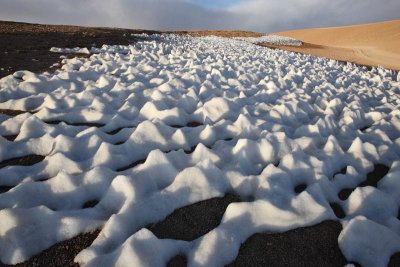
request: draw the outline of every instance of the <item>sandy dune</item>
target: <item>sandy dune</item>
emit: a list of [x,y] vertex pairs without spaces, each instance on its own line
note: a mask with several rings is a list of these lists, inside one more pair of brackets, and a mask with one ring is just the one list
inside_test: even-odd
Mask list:
[[303,47],[272,46],[282,49],[323,57],[331,58],[336,60],[347,61],[359,64],[373,66],[381,66],[392,69],[400,70],[400,20],[353,26],[327,28],[311,29],[273,33],[277,35],[286,36],[298,39],[306,43]]

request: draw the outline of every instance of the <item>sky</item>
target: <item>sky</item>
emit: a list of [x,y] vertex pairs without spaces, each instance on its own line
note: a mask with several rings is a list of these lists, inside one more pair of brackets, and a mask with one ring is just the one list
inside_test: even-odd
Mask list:
[[228,29],[247,30],[268,33],[299,29],[362,24],[389,20],[400,19],[400,0],[394,0],[116,0],[112,1],[108,0],[0,0],[0,20],[6,20],[50,24],[61,24],[87,26],[104,26],[156,30],[212,29]]

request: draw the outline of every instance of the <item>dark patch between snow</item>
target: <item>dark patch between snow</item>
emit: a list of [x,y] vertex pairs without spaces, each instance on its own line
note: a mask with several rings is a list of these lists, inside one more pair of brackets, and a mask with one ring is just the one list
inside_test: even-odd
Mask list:
[[341,219],[345,217],[346,215],[342,208],[340,204],[333,202],[334,203],[329,203],[329,204],[337,218]]
[[367,174],[367,179],[363,182],[358,185],[360,187],[368,186],[372,186],[377,187],[377,183],[388,173],[390,169],[388,166],[381,164],[376,164],[373,171]]
[[170,127],[177,128],[191,127],[192,128],[200,126],[204,125],[203,124],[198,122],[190,122],[185,125],[170,125]]
[[[374,166],[374,170],[371,172],[367,174],[367,176],[366,180],[360,183],[356,188],[360,187],[371,186],[377,187],[377,183],[388,173],[390,169],[388,166],[381,164],[375,164]],[[346,200],[355,189],[355,188],[347,188],[343,189],[339,192],[338,197],[342,200]]]
[[123,140],[125,141],[120,141],[114,144],[115,145],[120,145],[124,144],[127,140]]
[[241,200],[238,196],[229,193],[221,198],[214,198],[202,201],[177,209],[163,220],[153,225],[148,225],[147,227],[156,237],[163,239],[175,239],[179,240],[192,241],[214,229],[219,225],[228,205],[234,202],[240,202]]
[[84,203],[82,207],[84,209],[88,208],[92,208],[98,204],[99,202],[99,201],[95,199],[96,200],[91,200]]
[[191,150],[184,150],[184,153],[189,154],[193,153],[195,150],[197,146],[198,145],[194,146],[193,146],[189,149]]
[[295,185],[294,192],[298,194],[302,192],[307,188],[307,184],[300,184],[296,186]]
[[124,167],[120,168],[115,171],[119,172],[124,171],[128,169],[132,168],[140,164],[143,164],[146,160],[147,159],[142,159],[137,161],[136,161]]
[[342,189],[338,194],[339,199],[344,200],[346,200],[354,190],[355,189],[349,188],[344,188],[346,189]]
[[16,135],[10,135],[2,136],[9,141],[13,141],[17,138],[18,134]]
[[169,267],[186,267],[187,265],[187,257],[184,255],[177,255],[174,257],[169,261],[168,261],[166,266]]
[[361,130],[359,131],[364,132],[372,126],[365,126],[359,129]]
[[0,109],[0,114],[2,114],[10,116],[15,116],[29,112],[27,111],[18,110],[4,109]]
[[340,171],[334,173],[333,176],[334,177],[338,174],[346,174],[347,168],[347,166],[343,167]]
[[30,166],[40,162],[44,160],[45,158],[45,156],[37,155],[26,155],[28,156],[19,157],[6,160],[0,162],[0,169],[7,166],[14,165]]
[[90,246],[100,232],[100,229],[90,233],[81,234],[71,239],[60,242],[43,251],[24,262],[16,265],[5,265],[0,262],[0,266],[12,266],[16,267],[31,266],[70,266],[79,267],[79,264],[74,262],[74,259],[79,252],[86,248]]
[[95,127],[100,128],[104,126],[105,126],[105,124],[97,123],[86,122],[78,123],[71,123],[64,121],[58,120],[55,120],[51,121],[43,121],[48,124],[55,125],[60,123],[63,122],[68,125],[73,126],[80,126]]
[[121,127],[119,128],[118,128],[112,131],[107,132],[108,135],[114,135],[121,131],[122,130],[126,128],[135,128],[133,127]]
[[7,192],[14,187],[8,186],[0,186],[0,194]]
[[400,252],[396,252],[398,253],[394,253],[391,257],[389,262],[388,267],[396,267],[400,266]]
[[338,237],[342,229],[342,225],[336,221],[325,221],[321,223],[310,227],[299,228],[282,233],[257,233],[248,238],[241,246],[237,257],[232,263],[226,266],[319,266],[338,266],[342,267],[346,265],[347,261],[341,252],[338,246]]

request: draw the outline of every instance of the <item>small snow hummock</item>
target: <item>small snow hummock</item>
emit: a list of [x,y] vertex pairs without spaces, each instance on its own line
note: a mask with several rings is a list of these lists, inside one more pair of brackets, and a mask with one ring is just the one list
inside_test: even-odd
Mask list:
[[[106,46],[83,51],[94,54],[89,58],[64,59],[62,68],[52,73],[37,74],[27,71],[21,71],[0,79],[0,109],[31,111],[14,116],[0,115],[0,162],[35,155],[41,160],[32,166],[7,165],[0,167],[0,187],[12,189],[0,194],[0,262],[7,264],[20,263],[58,242],[101,228],[100,234],[90,246],[78,254],[75,261],[88,266],[163,266],[178,253],[186,255],[189,266],[223,266],[235,259],[241,244],[255,232],[279,232],[317,224],[325,220],[339,220],[344,227],[337,242],[347,260],[371,266],[385,266],[393,253],[400,251],[400,222],[397,217],[400,203],[400,101],[398,76],[391,71],[380,68],[369,71],[365,68],[330,60],[265,48],[239,40],[215,37],[195,37],[172,35],[157,35],[128,46]],[[219,226],[193,241],[160,239],[144,227],[163,220],[176,209],[208,199],[222,196],[231,192],[250,202],[230,203]],[[287,43],[284,38],[268,36],[255,40],[263,42]],[[342,208],[344,215],[337,219],[330,203]],[[390,170],[377,178],[377,168],[383,164]],[[94,200],[98,205],[85,209],[85,203]],[[343,190],[351,194],[343,200],[340,196]],[[78,49],[66,50],[54,48],[54,51],[82,51]]]
[[83,48],[78,47],[74,48],[63,48],[51,47],[50,50],[50,52],[61,53],[77,53],[86,54],[90,54],[90,52],[87,47]]

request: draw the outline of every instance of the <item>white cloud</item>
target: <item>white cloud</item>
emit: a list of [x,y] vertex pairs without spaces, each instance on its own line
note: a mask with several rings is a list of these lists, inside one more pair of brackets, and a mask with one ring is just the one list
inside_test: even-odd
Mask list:
[[307,28],[351,25],[381,21],[388,20],[399,19],[400,9],[400,2],[397,0],[386,0],[382,1],[370,0],[337,0],[333,1],[329,0],[248,0],[228,9],[233,13],[241,15],[241,20],[245,28],[250,27],[257,31],[268,31],[266,32]]
[[117,0],[113,1],[103,0],[33,0],[29,1],[23,0],[0,0],[0,19],[6,20],[22,21],[55,24],[64,24],[98,26],[112,26],[132,28],[159,29],[233,29],[250,30],[264,32],[271,32],[312,27],[322,27],[358,24],[393,19],[397,19],[400,12],[400,2],[396,0],[384,0],[380,1],[372,0],[269,0],[234,0],[235,5],[224,8],[220,8],[228,0],[217,0],[217,4],[205,3],[201,7],[199,0]]

